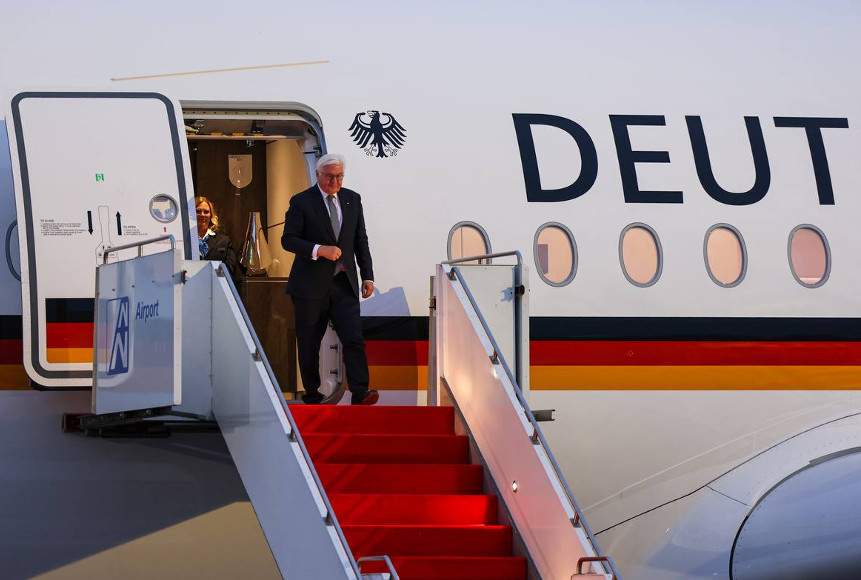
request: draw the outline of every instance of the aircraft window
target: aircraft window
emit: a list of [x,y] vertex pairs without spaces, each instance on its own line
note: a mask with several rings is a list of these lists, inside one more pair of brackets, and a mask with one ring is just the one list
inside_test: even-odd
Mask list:
[[550,222],[541,226],[536,232],[533,249],[536,268],[539,275],[546,283],[552,286],[564,286],[571,282],[576,274],[577,262],[577,254],[576,243],[570,230],[562,224],[554,222]]
[[[458,223],[453,226],[448,236],[447,253],[449,260],[459,259],[465,257],[483,255],[491,253],[491,247],[488,234],[480,225],[474,222],[464,221]],[[478,261],[480,262],[490,263],[490,260]]]
[[704,251],[707,271],[712,280],[717,284],[723,287],[733,287],[739,284],[745,276],[747,264],[746,248],[742,237],[739,231],[729,224],[715,224],[706,233],[704,247]]
[[648,225],[641,223],[632,223],[625,227],[621,233],[619,245],[620,259],[623,273],[630,283],[640,287],[647,287],[656,283],[660,277],[662,270],[662,252],[659,240],[654,230]]
[[827,280],[830,274],[830,253],[826,238],[823,232],[814,226],[805,224],[797,226],[790,234],[789,241],[789,258],[791,270],[797,281],[804,286],[813,288],[823,285]]

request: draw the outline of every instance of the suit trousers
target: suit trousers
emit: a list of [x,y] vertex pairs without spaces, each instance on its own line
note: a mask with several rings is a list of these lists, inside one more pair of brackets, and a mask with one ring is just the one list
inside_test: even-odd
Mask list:
[[368,390],[369,376],[367,359],[362,331],[359,301],[346,274],[342,272],[334,276],[327,295],[321,299],[307,299],[293,298],[299,363],[304,388],[307,393],[317,393],[321,382],[319,372],[319,351],[329,320],[332,321],[336,334],[341,342],[349,387],[352,393],[361,395]]

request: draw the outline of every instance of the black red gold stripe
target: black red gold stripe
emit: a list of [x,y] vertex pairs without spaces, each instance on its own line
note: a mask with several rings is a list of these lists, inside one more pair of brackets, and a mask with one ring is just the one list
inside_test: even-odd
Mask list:
[[46,324],[46,358],[48,363],[92,363],[92,358],[94,323],[94,300],[90,298],[47,298],[45,302]]
[[[533,317],[530,321],[530,374],[532,390],[640,389],[861,389],[861,322],[857,319],[817,318],[673,318],[641,317]],[[410,338],[386,333],[396,322],[388,319],[387,324],[374,326],[375,333],[366,332],[372,381],[381,388],[426,388],[427,335],[417,333]]]
[[0,320],[0,389],[20,389],[29,387],[29,380],[23,367],[22,320],[21,315],[1,315]]
[[[531,388],[537,390],[616,389],[861,389],[861,320],[848,318],[713,318],[613,317],[534,317],[530,320]],[[391,316],[362,318],[372,382],[381,389],[425,389],[427,384],[428,344],[428,317]],[[48,356],[51,362],[91,362],[93,300],[46,300]],[[0,364],[20,364],[21,318],[16,316],[0,317]]]

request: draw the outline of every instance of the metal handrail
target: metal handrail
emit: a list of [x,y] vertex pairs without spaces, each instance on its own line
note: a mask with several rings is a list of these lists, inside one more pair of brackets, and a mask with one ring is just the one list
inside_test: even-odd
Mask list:
[[[596,552],[600,551],[592,531],[586,520],[581,516],[582,512],[554,455],[520,388],[518,383],[490,329],[489,325],[480,310],[474,296],[462,275],[457,267],[450,266],[450,269],[454,274],[464,291],[494,351],[490,356],[493,363],[501,365],[508,378],[512,383],[515,395],[533,429],[532,438],[540,443],[545,451],[559,483],[566,495],[574,511],[576,524],[581,525]],[[606,561],[614,577],[619,577],[612,560],[608,557]],[[516,279],[520,277],[516,274]]]
[[225,270],[225,266],[219,262],[216,271],[219,277],[223,277],[227,281],[247,328],[251,330],[250,334],[260,360],[263,364],[270,380],[270,384],[276,389],[277,399],[280,403],[290,425],[291,431],[288,436],[298,444],[310,472],[327,511],[327,517],[332,523],[353,570],[357,577],[361,577],[361,572],[358,562],[355,560],[327,495],[297,425],[281,392],[274,372],[263,349],[262,344],[253,329],[253,325],[230,275]]
[[113,246],[105,248],[103,255],[103,264],[106,264],[109,254],[123,250],[138,247],[138,257],[142,257],[142,247],[145,245],[154,243],[165,240],[170,240],[171,244],[171,251],[174,251],[176,247],[176,242],[175,238],[172,234],[168,234],[157,237],[118,246]]
[[[574,580],[574,575],[581,575],[585,574],[584,569],[584,565],[592,563],[601,562],[610,563],[609,557],[605,556],[598,556],[594,557],[582,557],[578,559],[577,563],[576,574],[571,576],[571,580]],[[616,580],[617,576],[613,573],[611,580]]]
[[516,256],[518,268],[522,266],[522,255],[520,251],[516,250],[514,251],[500,252],[460,258],[441,262],[445,265],[452,265],[471,261],[475,261],[485,259],[490,259],[499,257]]
[[393,563],[388,555],[382,555],[380,556],[367,556],[363,557],[358,560],[359,569],[361,570],[361,564],[365,562],[380,561],[385,562],[391,576],[391,580],[399,580],[399,577],[396,571]]

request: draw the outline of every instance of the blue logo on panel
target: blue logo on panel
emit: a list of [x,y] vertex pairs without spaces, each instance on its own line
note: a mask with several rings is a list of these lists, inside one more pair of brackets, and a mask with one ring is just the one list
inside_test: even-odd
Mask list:
[[128,297],[120,297],[120,298],[108,301],[108,312],[112,307],[116,308],[116,324],[111,345],[109,362],[107,374],[112,375],[127,373],[129,369],[130,343],[130,322],[129,301]]

